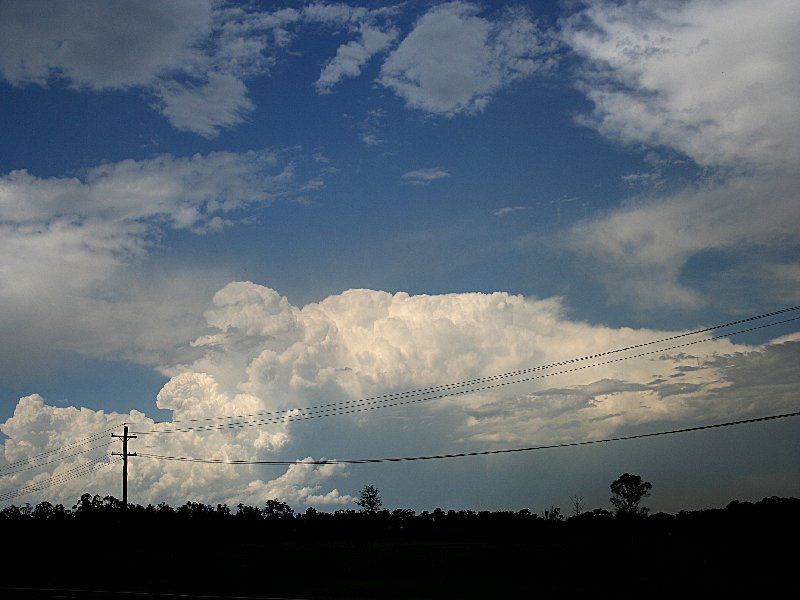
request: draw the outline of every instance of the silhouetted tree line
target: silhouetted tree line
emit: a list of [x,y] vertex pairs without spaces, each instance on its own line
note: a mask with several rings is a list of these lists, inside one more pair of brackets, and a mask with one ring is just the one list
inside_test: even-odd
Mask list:
[[139,527],[172,525],[194,527],[208,535],[211,531],[228,527],[288,534],[313,534],[348,537],[368,532],[372,538],[379,535],[421,537],[433,535],[450,539],[505,536],[520,537],[534,533],[572,532],[581,530],[614,532],[627,525],[635,524],[642,531],[670,528],[687,528],[775,521],[796,522],[800,519],[800,499],[771,497],[755,502],[732,501],[724,508],[648,514],[643,509],[609,511],[600,507],[564,517],[558,507],[551,507],[538,514],[527,509],[516,511],[435,510],[418,512],[408,509],[379,509],[371,505],[358,510],[342,509],[329,513],[310,508],[298,514],[287,504],[277,499],[269,500],[262,506],[207,504],[191,501],[175,508],[165,503],[144,506],[130,503],[125,511],[120,500],[110,495],[103,497],[86,493],[70,508],[49,502],[8,506],[0,510],[0,523],[7,529],[10,525],[75,523],[84,526],[102,526],[124,520],[127,525]]

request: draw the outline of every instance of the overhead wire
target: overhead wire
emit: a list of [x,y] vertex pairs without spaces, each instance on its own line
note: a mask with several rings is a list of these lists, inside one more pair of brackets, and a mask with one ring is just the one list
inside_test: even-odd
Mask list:
[[99,445],[92,446],[85,449],[43,462],[39,462],[35,464],[27,466],[20,466],[15,469],[0,473],[0,477],[5,477],[10,476],[29,470],[41,467],[58,462],[93,451],[100,448],[104,448],[110,445],[111,441],[110,439]]
[[68,481],[79,478],[118,462],[117,457],[106,454],[102,456],[98,457],[87,463],[83,463],[47,479],[38,482],[32,483],[17,489],[5,492],[0,495],[0,502],[4,502],[14,498],[62,484]]
[[693,432],[800,416],[800,412],[787,413],[697,426],[661,431],[606,438],[518,448],[466,452],[446,454],[395,457],[344,459],[298,460],[289,461],[275,460],[232,460],[158,455],[138,452],[138,457],[169,461],[211,464],[234,465],[278,465],[282,466],[299,464],[306,465],[367,464],[395,462],[421,461],[528,452],[607,443]]
[[[690,336],[730,327],[799,310],[800,305],[798,305],[733,321],[638,344],[539,366],[459,382],[376,396],[358,400],[349,400],[312,406],[301,409],[287,409],[272,411],[265,411],[246,414],[166,421],[155,421],[154,424],[172,424],[206,422],[236,419],[248,419],[253,417],[285,415],[297,410],[314,410],[340,406],[388,401],[393,399],[426,394],[479,384],[494,380],[508,378],[569,364],[591,360],[612,354],[624,352],[656,344],[663,343]],[[736,332],[708,339],[716,339],[743,332]],[[139,434],[155,433],[155,430],[150,432],[138,431],[132,432]],[[771,326],[784,322],[784,320],[770,325]]]
[[[107,448],[113,442],[109,433],[119,426],[116,425],[79,439],[64,446],[4,465],[0,474],[0,478],[13,476],[28,470],[34,469],[86,454],[96,450]],[[47,479],[28,484],[19,488],[0,493],[0,502],[4,502],[17,497],[52,487],[86,475],[115,462],[106,460],[110,455],[105,453],[101,456],[93,459],[88,462],[78,464]],[[91,444],[88,448],[72,452],[77,446]],[[106,438],[102,444],[94,443]]]
[[40,466],[68,458],[70,456],[60,457],[46,462],[36,463],[41,459],[64,452],[68,451],[76,446],[95,442],[100,439],[113,430],[118,428],[119,424],[108,428],[77,440],[61,447],[53,449],[22,459],[10,462],[0,466],[0,477],[5,476],[6,471],[19,472],[31,468],[36,468]]

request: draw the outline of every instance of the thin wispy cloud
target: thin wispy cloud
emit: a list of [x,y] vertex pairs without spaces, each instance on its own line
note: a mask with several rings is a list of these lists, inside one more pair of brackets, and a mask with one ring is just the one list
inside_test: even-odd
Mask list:
[[497,209],[493,213],[493,215],[499,217],[503,217],[516,212],[522,211],[529,210],[530,207],[522,206],[514,206],[510,207],[504,207]]
[[364,134],[361,138],[364,143],[369,146],[376,146],[385,142],[381,139],[373,134]]
[[410,183],[419,184],[427,184],[437,180],[450,177],[450,173],[446,170],[440,167],[433,167],[431,168],[427,168],[412,170],[402,175],[402,179]]

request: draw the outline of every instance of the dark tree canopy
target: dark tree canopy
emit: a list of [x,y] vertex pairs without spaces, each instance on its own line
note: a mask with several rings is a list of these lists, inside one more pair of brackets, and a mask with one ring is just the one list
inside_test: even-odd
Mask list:
[[267,500],[265,504],[265,508],[263,512],[265,518],[281,518],[292,517],[295,511],[286,503],[277,499]]
[[611,483],[610,488],[613,495],[609,500],[614,507],[618,516],[646,516],[649,509],[639,506],[642,499],[650,495],[649,491],[652,487],[651,483],[642,480],[641,476],[627,473],[624,473],[617,479]]
[[382,501],[378,490],[374,485],[369,484],[362,489],[359,495],[359,499],[355,500],[355,504],[361,507],[363,513],[374,514],[382,507]]

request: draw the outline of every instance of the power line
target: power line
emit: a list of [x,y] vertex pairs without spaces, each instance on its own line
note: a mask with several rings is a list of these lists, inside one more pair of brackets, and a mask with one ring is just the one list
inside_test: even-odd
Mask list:
[[43,452],[36,455],[8,463],[4,465],[0,466],[0,477],[4,476],[4,472],[10,470],[16,472],[40,466],[68,458],[69,457],[61,457],[44,463],[32,464],[36,461],[59,453],[65,452],[76,446],[91,443],[103,437],[107,433],[119,427],[118,424],[108,428],[77,440],[64,446]]
[[82,477],[100,469],[105,468],[119,461],[115,457],[111,457],[106,454],[86,463],[76,466],[50,478],[42,481],[30,484],[17,489],[0,494],[0,502],[4,502],[15,498],[21,496],[62,484],[68,481]]
[[383,458],[338,459],[310,461],[306,460],[284,461],[240,460],[207,459],[188,457],[167,456],[144,453],[139,453],[140,457],[153,459],[196,463],[233,465],[279,465],[283,466],[296,464],[311,465],[363,464],[433,460],[489,455],[527,452],[597,444],[685,433],[733,426],[800,416],[800,412],[794,412],[781,414],[677,429],[665,431],[638,434],[593,440],[509,449],[478,451],[448,454]]
[[[30,487],[37,487],[43,484],[61,480],[70,477],[76,473],[90,467],[96,463],[105,460],[109,455],[104,453],[103,455],[97,456],[86,462],[75,465],[70,468],[43,480],[28,484],[19,489],[24,489]],[[3,495],[14,493],[9,491],[4,493]]]
[[[443,398],[480,392],[520,383],[527,383],[540,379],[579,371],[687,347],[798,320],[800,317],[793,318],[702,339],[590,364],[570,368],[559,371],[505,381],[501,379],[511,375],[494,376],[472,381],[496,382],[482,387],[467,387],[470,382],[440,386],[444,393],[438,393],[415,391],[356,401],[347,401],[326,405],[332,407],[319,410],[310,410],[316,407],[278,411],[281,415],[268,418],[239,421],[225,423],[133,432],[142,435],[211,431],[259,426],[290,421],[299,421],[364,412],[372,410],[402,406]],[[561,365],[572,364],[589,358],[585,357],[516,372],[526,374]],[[615,350],[598,354],[593,356],[607,356],[622,350]],[[629,348],[650,346],[656,341],[637,345]],[[393,397],[403,400],[391,403]],[[689,334],[682,334],[671,338],[684,337]]]
[[14,470],[10,470],[0,474],[0,477],[5,477],[17,474],[22,472],[58,462],[90,452],[97,449],[107,447],[111,441],[109,438],[105,443],[82,450],[44,462],[39,462],[35,464],[27,466],[20,466]]
[[107,455],[78,466],[63,473],[45,480],[11,491],[5,493],[0,496],[0,501],[6,501],[14,498],[62,484],[68,481],[83,477],[88,474],[106,467],[117,461],[113,460],[107,460]]

